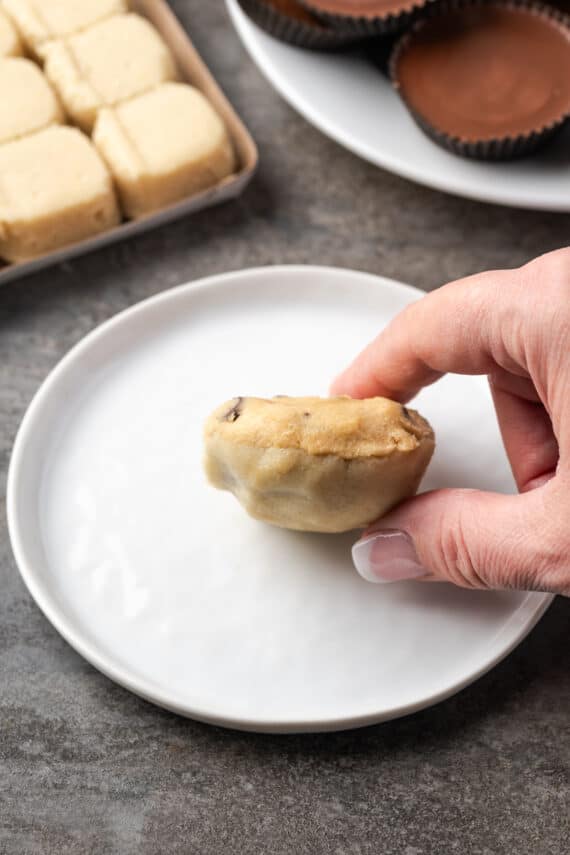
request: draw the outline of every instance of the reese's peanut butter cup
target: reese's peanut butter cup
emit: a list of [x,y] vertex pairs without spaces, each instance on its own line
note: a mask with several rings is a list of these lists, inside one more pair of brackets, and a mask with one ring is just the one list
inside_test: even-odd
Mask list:
[[333,28],[295,0],[237,0],[245,13],[261,28],[279,40],[304,48],[322,50],[332,50],[354,43],[357,39],[356,33]]
[[413,117],[425,132],[436,142],[455,153],[469,157],[493,160],[514,158],[531,152],[560,129],[570,115],[570,20],[550,7],[537,4],[518,5],[511,2],[482,3],[477,1],[447,7],[419,22],[396,45],[390,63],[391,78]]
[[332,27],[345,31],[351,31],[363,36],[382,35],[402,30],[414,19],[421,9],[434,2],[434,0],[300,0],[304,6],[324,21],[328,22]]

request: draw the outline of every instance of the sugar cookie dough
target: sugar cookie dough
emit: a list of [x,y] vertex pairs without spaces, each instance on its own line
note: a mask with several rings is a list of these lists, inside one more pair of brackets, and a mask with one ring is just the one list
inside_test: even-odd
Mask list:
[[213,486],[232,492],[253,517],[278,526],[305,531],[339,532],[366,526],[416,491],[434,450],[434,434],[428,422],[416,412],[386,398],[355,400],[345,397],[327,399],[278,397],[273,399],[239,398],[226,402],[213,412],[205,426],[206,473]]
[[4,11],[0,7],[0,57],[16,56],[20,56],[23,52],[21,41],[15,27]]
[[179,201],[188,196],[214,185],[235,169],[235,158],[232,146],[223,122],[203,95],[193,87],[179,83],[166,83],[151,91],[111,109],[105,109],[100,112],[93,135],[94,141],[110,169],[117,184],[124,211],[132,219]]
[[14,140],[53,124],[61,124],[64,120],[64,115],[60,105],[50,85],[38,66],[29,60],[18,57],[0,59],[0,144]]
[[110,16],[127,11],[127,0],[4,0],[4,6],[16,25],[29,51],[36,56],[41,52],[41,46],[47,41],[66,36],[86,28]]
[[79,130],[62,126],[54,126],[17,141],[0,146],[0,256],[8,261],[23,261],[91,236],[117,225],[120,217],[110,175],[90,141]]
[[46,75],[56,90],[65,108],[75,123],[89,133],[92,129],[99,110],[105,106],[112,106],[148,90],[165,81],[176,79],[177,73],[174,61],[167,46],[160,35],[147,20],[135,14],[114,16],[68,38],[46,44],[43,50]]

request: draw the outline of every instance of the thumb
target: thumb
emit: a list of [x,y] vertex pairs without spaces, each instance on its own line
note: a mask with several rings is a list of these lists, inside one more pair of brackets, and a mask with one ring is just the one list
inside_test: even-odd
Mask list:
[[353,547],[353,559],[357,570],[367,581],[392,582],[407,579],[422,579],[428,581],[448,581],[464,588],[541,590],[562,593],[570,591],[570,540],[563,530],[556,531],[556,515],[547,512],[553,481],[525,495],[507,496],[470,490],[440,490],[424,494],[404,503],[370,527]]

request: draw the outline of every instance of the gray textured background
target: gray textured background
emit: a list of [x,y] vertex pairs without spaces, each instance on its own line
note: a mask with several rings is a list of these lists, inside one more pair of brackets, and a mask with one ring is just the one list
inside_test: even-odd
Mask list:
[[69,648],[39,613],[19,579],[8,543],[5,520],[5,481],[11,445],[27,404],[47,373],[70,347],[97,324],[136,301],[191,278],[252,265],[307,262],[345,266],[385,274],[430,290],[444,281],[490,267],[513,266],[568,241],[568,216],[503,209],[455,199],[418,187],[364,164],[313,130],[279,99],[249,61],[230,27],[221,1],[175,0],[174,7],[260,145],[261,167],[253,185],[240,200],[6,287],[0,291],[0,829],[0,853],[78,855],[180,853],[306,853],[408,855],[444,853],[561,855],[569,851],[570,769],[570,603],[559,599],[525,643],[492,673],[448,702],[404,720],[358,732],[321,736],[275,737],[235,734],[180,719],[144,703],[98,674]]

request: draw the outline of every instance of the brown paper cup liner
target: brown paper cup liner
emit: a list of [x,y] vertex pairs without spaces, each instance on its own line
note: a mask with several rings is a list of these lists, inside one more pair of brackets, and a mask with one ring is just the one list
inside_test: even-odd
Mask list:
[[362,37],[373,37],[402,32],[415,21],[423,10],[429,6],[438,4],[438,0],[415,0],[414,5],[398,12],[393,11],[373,16],[362,16],[327,12],[322,9],[312,5],[311,0],[299,0],[300,3],[317,17],[327,23],[333,28],[346,32],[352,32]]
[[363,45],[363,52],[369,62],[371,62],[384,76],[389,77],[389,70],[390,60],[396,43],[400,37],[400,34],[395,33],[368,39]]
[[238,0],[239,4],[248,17],[262,29],[274,37],[284,42],[303,48],[318,50],[334,50],[355,44],[358,40],[358,35],[352,31],[345,32],[341,29],[334,29],[324,22],[316,20],[314,26],[289,16],[262,0]]
[[521,0],[497,0],[493,2],[486,0],[450,0],[416,23],[409,32],[402,36],[395,46],[389,61],[389,74],[393,85],[400,95],[412,117],[418,125],[434,142],[453,153],[467,158],[490,161],[510,160],[529,155],[552,138],[565,124],[570,117],[570,111],[553,119],[548,124],[529,131],[511,136],[507,135],[489,139],[466,139],[452,135],[436,127],[407,101],[399,86],[398,75],[398,63],[402,54],[415,36],[429,20],[463,9],[487,6],[494,6],[518,9],[523,8],[539,16],[544,16],[561,26],[570,28],[570,18],[554,8],[540,3],[528,2]]
[[570,0],[546,0],[545,5],[552,7],[558,11],[560,11],[567,15],[570,15]]

